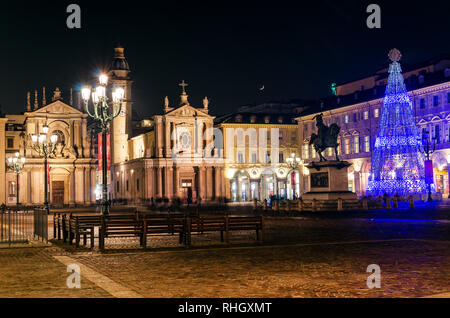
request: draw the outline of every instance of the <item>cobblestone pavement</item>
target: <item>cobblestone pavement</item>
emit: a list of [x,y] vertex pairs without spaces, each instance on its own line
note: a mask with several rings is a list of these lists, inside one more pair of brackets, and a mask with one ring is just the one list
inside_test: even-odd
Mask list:
[[[111,295],[83,277],[81,290],[69,289],[65,286],[67,276],[66,267],[55,259],[54,255],[66,255],[130,290],[145,297],[418,297],[450,292],[450,222],[430,220],[404,220],[329,218],[317,217],[276,218],[270,217],[266,222],[265,245],[255,243],[255,232],[232,233],[230,247],[220,242],[218,234],[193,235],[193,249],[180,248],[177,236],[157,236],[149,239],[149,250],[140,250],[137,239],[108,239],[106,243],[109,250],[102,254],[96,249],[75,249],[66,245],[57,244],[52,247],[16,248],[0,248],[0,297],[110,297]],[[381,289],[367,289],[366,280],[369,275],[366,271],[368,264],[378,264],[381,268]]]
[[81,289],[69,289],[66,284],[66,279],[70,273],[65,272],[67,267],[55,260],[51,255],[61,253],[60,249],[51,247],[19,247],[15,248],[4,248],[0,249],[0,297],[62,297],[66,298],[73,297],[111,297],[104,291],[91,282],[86,280],[82,280]]

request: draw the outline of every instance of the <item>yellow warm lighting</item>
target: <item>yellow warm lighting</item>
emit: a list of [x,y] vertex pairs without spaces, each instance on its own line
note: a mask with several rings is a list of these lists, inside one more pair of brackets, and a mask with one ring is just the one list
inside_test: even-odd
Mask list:
[[102,85],[107,85],[108,80],[108,76],[105,74],[101,74],[99,77],[99,83]]

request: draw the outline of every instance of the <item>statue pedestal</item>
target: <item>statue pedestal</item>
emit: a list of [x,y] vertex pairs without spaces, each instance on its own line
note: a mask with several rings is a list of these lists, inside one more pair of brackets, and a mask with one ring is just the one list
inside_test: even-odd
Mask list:
[[310,200],[314,199],[319,200],[326,200],[324,201],[332,200],[334,201],[338,199],[347,200],[357,200],[357,194],[349,191],[348,190],[348,168],[351,164],[345,161],[325,161],[323,162],[312,162],[306,166],[310,172],[309,177],[310,191],[302,195],[302,199],[306,200]]

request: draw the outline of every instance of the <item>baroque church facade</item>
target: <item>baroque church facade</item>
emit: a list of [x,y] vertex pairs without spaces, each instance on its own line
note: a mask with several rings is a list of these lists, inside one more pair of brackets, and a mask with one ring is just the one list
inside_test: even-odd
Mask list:
[[0,160],[6,161],[9,157],[13,157],[18,153],[21,157],[25,157],[25,164],[19,176],[19,185],[16,184],[16,177],[15,173],[7,169],[6,165],[0,165],[0,193],[0,202],[15,206],[17,189],[19,186],[19,203],[31,205],[43,204],[44,200],[45,172],[44,160],[33,147],[32,135],[43,134],[48,128],[47,141],[53,135],[57,136],[54,154],[48,158],[48,196],[50,204],[58,206],[67,205],[89,205],[95,203],[96,169],[97,160],[92,148],[93,142],[92,137],[87,134],[87,115],[72,105],[73,104],[72,89],[69,103],[65,103],[58,88],[54,92],[51,102],[47,105],[46,100],[45,88],[43,88],[41,105],[39,104],[37,91],[35,91],[33,109],[30,102],[30,94],[28,92],[26,110],[21,114],[6,114],[0,121]]

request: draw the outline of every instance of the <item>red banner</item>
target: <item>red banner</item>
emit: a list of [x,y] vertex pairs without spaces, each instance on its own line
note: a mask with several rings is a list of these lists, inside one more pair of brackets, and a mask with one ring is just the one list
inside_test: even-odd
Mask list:
[[[102,164],[103,164],[102,160],[103,156],[102,141],[102,135],[100,132],[98,135],[98,170],[101,171],[102,171]],[[107,134],[106,137],[106,146],[107,166],[107,171],[110,171],[111,162],[110,157],[110,134]]]
[[433,165],[432,160],[425,160],[425,180],[426,184],[433,184]]

